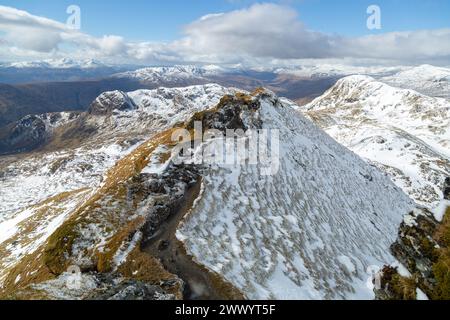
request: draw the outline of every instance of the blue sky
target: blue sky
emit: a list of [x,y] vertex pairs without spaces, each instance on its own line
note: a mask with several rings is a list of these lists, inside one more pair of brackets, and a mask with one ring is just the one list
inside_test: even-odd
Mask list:
[[[108,34],[120,35],[132,41],[168,41],[180,38],[183,26],[208,13],[226,12],[246,7],[256,2],[248,0],[166,0],[162,1],[132,0],[128,1],[108,0],[0,0],[1,5],[10,6],[27,11],[32,14],[46,17],[63,22],[67,19],[66,9],[69,4],[78,4],[82,11],[82,31],[97,36]],[[373,33],[426,29],[436,29],[450,27],[450,1],[446,0],[286,0],[276,2],[292,7],[298,12],[301,21],[310,29],[326,33],[335,33],[347,36],[358,36]],[[382,31],[368,31],[366,27],[366,8],[372,4],[380,5],[382,12]]]
[[[186,63],[253,64],[291,64],[306,59],[312,60],[319,59],[331,61],[340,60],[358,63],[395,64],[401,63],[450,65],[450,1],[446,0],[280,0],[272,2],[257,2],[250,0],[166,0],[162,1],[132,0],[126,1],[94,0],[0,0],[0,60],[36,60],[66,57],[76,59],[90,58],[113,63],[164,64]],[[381,30],[371,30],[367,28],[367,8],[375,3],[381,9]],[[81,30],[74,30],[65,24],[68,16],[65,9],[74,4],[81,8]]]

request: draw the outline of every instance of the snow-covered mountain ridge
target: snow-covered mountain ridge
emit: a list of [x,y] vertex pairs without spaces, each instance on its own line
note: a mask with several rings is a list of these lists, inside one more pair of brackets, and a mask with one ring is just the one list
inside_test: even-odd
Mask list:
[[450,69],[442,67],[436,67],[431,65],[409,66],[360,66],[344,65],[320,64],[318,65],[304,65],[276,68],[278,67],[269,67],[261,70],[257,69],[237,67],[226,67],[214,65],[201,66],[187,65],[182,65],[166,67],[150,67],[117,74],[113,77],[120,78],[133,79],[148,83],[182,83],[188,81],[203,81],[210,82],[216,78],[227,74],[246,75],[252,71],[271,74],[275,77],[293,77],[297,79],[328,79],[333,78],[337,79],[353,75],[367,75],[387,84],[406,89],[412,89],[428,96],[450,98]]
[[440,97],[450,99],[450,69],[441,67],[437,67],[429,65],[422,65],[420,66],[404,70],[389,76],[381,77],[380,81],[384,82],[390,85],[407,89],[412,89],[424,94],[435,97]]
[[198,261],[225,277],[252,299],[328,299],[371,298],[373,294],[367,283],[367,267],[393,261],[389,253],[390,241],[396,238],[398,222],[402,220],[402,213],[411,209],[412,202],[380,172],[337,143],[314,125],[297,113],[290,105],[268,91],[257,97],[259,106],[256,114],[242,112],[246,123],[257,124],[262,122],[261,129],[280,129],[280,171],[272,176],[262,177],[257,166],[240,166],[212,165],[203,172],[202,194],[179,230],[178,236]]
[[362,157],[367,159],[391,175],[396,184],[420,204],[433,208],[438,207],[442,197],[442,187],[445,177],[450,176],[450,104],[446,99],[428,97],[414,91],[392,87],[367,76],[351,76],[338,81],[336,85],[323,95],[301,109],[310,118],[338,141]]
[[[92,285],[105,278],[118,280],[125,277],[153,285],[159,283],[164,294],[180,295],[180,285],[191,279],[167,272],[171,259],[158,258],[162,253],[146,243],[172,214],[176,204],[184,200],[198,174],[202,181],[202,190],[177,234],[197,262],[205,266],[212,274],[219,275],[249,298],[370,298],[374,296],[367,282],[367,266],[393,262],[388,249],[396,237],[398,225],[414,205],[409,198],[384,175],[344,148],[299,114],[287,103],[270,92],[261,90],[250,96],[244,93],[238,95],[232,90],[211,85],[176,89],[164,89],[134,93],[113,92],[102,95],[94,102],[90,113],[76,120],[70,126],[82,120],[98,126],[98,130],[76,149],[67,148],[8,162],[6,174],[1,176],[2,190],[9,190],[2,200],[15,204],[15,211],[7,203],[2,210],[3,221],[0,225],[4,237],[0,243],[2,270],[1,279],[8,292],[25,295],[45,292],[54,298],[72,294],[72,298],[86,298],[100,287]],[[202,121],[206,128],[229,129],[269,128],[280,129],[281,168],[275,176],[261,177],[258,165],[231,167],[216,165],[174,165],[170,154],[173,144],[168,140],[175,125],[189,126],[193,119]],[[60,293],[59,289],[66,276],[66,268],[74,264],[81,267],[84,290]],[[154,160],[159,160],[165,169],[157,174],[145,169],[147,165],[154,165]],[[134,133],[144,128],[143,140],[134,141]],[[39,169],[28,169],[28,164],[39,161]],[[13,188],[19,185],[30,189],[19,191]],[[31,179],[29,183],[20,183],[17,179]],[[33,193],[33,202],[23,198]],[[135,283],[133,288],[140,288],[142,283]],[[147,109],[148,115],[139,117]]]
[[[117,92],[103,93],[92,105],[91,110],[96,112],[82,114],[70,121],[49,122],[54,127],[46,127],[45,134],[49,135],[48,143],[43,150],[29,154],[8,156],[0,158],[0,230],[2,235],[0,246],[2,271],[0,273],[0,279],[21,260],[17,257],[33,253],[70,215],[72,210],[78,206],[101,185],[105,174],[116,162],[131,152],[143,142],[156,133],[171,127],[178,122],[186,120],[196,112],[217,104],[222,96],[233,91],[216,85],[206,85],[174,89],[141,90],[129,93]],[[123,97],[134,106],[133,110],[120,109]],[[41,119],[50,119],[43,115],[36,117],[36,130],[41,127]],[[61,200],[53,205],[44,205],[48,199],[55,198]],[[68,119],[66,113],[57,119]],[[98,112],[104,106],[105,113]]]
[[216,75],[225,72],[226,69],[215,65],[198,66],[192,65],[174,65],[176,66],[158,67],[150,67],[117,74],[112,77],[119,78],[129,78],[147,82],[161,82],[159,83],[170,82],[183,81],[191,79],[203,79],[206,77]]
[[280,74],[290,74],[302,77],[343,77],[353,75],[369,75],[375,77],[382,77],[392,75],[398,72],[409,69],[411,67],[403,66],[390,67],[380,66],[357,66],[347,65],[325,64],[319,64],[315,65],[306,65],[295,67],[287,67],[274,69],[274,72]]

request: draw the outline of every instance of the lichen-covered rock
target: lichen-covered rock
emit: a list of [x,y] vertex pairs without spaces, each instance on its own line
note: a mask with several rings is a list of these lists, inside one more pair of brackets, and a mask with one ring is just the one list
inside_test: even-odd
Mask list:
[[426,292],[429,293],[433,291],[435,283],[433,275],[433,262],[436,257],[436,248],[440,246],[433,237],[439,225],[432,213],[425,209],[421,210],[417,209],[404,219],[406,220],[401,224],[399,231],[399,236],[396,242],[391,246],[391,250],[395,257],[413,274],[418,275],[420,287]]
[[30,115],[15,123],[8,132],[5,132],[0,140],[0,154],[5,153],[10,153],[22,151],[26,151],[40,145],[45,141],[46,135],[46,126],[43,120],[39,116]]
[[161,175],[143,173],[136,178],[129,190],[132,190],[133,197],[137,196],[146,198],[151,197],[155,200],[154,205],[147,208],[149,211],[146,215],[146,221],[142,229],[144,236],[143,242],[152,237],[160,225],[168,219],[170,215],[177,211],[183,202],[183,199],[187,189],[197,182],[200,176],[197,168],[193,165],[175,165],[171,164]]
[[400,289],[396,291],[391,289],[395,286],[403,288],[407,285],[423,291],[430,299],[449,299],[450,297],[450,230],[450,208],[448,208],[442,222],[438,222],[429,210],[421,209],[417,209],[408,216],[405,217],[405,221],[401,224],[398,239],[391,247],[392,253],[408,270],[412,275],[404,279],[392,276],[392,267],[386,267],[381,274],[382,284],[382,288],[375,291],[378,299],[403,299],[399,293]]

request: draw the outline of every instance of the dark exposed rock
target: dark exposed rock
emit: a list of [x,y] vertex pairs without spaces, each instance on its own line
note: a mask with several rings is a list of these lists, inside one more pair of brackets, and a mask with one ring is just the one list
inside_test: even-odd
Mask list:
[[[435,239],[434,236],[440,225],[431,212],[423,208],[414,210],[405,220],[400,226],[397,240],[391,247],[391,252],[403,266],[405,266],[412,275],[411,278],[400,277],[396,269],[386,265],[381,272],[381,288],[376,289],[375,292],[377,299],[416,299],[398,288],[406,289],[419,288],[426,293],[429,297],[433,296],[436,283],[433,272],[433,266],[437,258],[439,245]],[[407,286],[411,288],[404,288]]]
[[411,277],[401,277],[396,270],[392,272],[394,268],[389,266],[385,267],[381,273],[381,288],[375,289],[377,299],[417,299],[413,292],[417,289],[421,289],[430,299],[443,300],[448,300],[450,296],[450,290],[449,263],[450,259],[449,250],[449,210],[448,208],[442,222],[436,221],[432,213],[423,208],[414,210],[409,216],[405,217],[405,222],[401,225],[398,240],[391,246],[391,250],[394,255],[408,270],[411,274]]
[[364,177],[366,179],[371,182],[373,181],[373,177],[367,174],[361,173],[360,171],[360,175]]
[[404,222],[400,225],[399,237],[395,243],[391,246],[391,250],[395,257],[413,274],[418,275],[420,287],[426,292],[432,292],[435,282],[432,269],[435,258],[435,252],[434,248],[439,245],[432,237],[435,233],[439,225],[432,213],[424,209],[420,214],[415,216],[414,223],[408,224]]
[[[0,154],[12,154],[22,152],[29,152],[50,142],[53,136],[55,128],[58,128],[58,122],[63,120],[63,114],[59,113],[45,113],[47,114],[35,115],[29,115],[14,123],[0,129]],[[80,113],[74,112],[67,113],[67,117],[68,121],[80,119]],[[66,124],[62,122],[61,125]]]
[[385,138],[380,136],[379,136],[374,139],[376,139],[376,143],[381,144],[385,144],[387,142]]
[[170,215],[177,211],[182,203],[185,192],[188,188],[197,182],[200,176],[198,169],[193,165],[187,165],[183,164],[179,165],[170,164],[164,173],[160,174],[141,174],[135,178],[128,188],[128,195],[129,200],[140,199],[152,197],[156,200],[148,209],[150,212],[146,215],[147,219],[142,230],[144,234],[143,242],[151,238],[158,229],[158,227],[168,219]]
[[86,300],[167,300],[176,298],[173,295],[167,294],[163,288],[163,286],[170,287],[170,284],[161,284],[161,286],[153,285],[140,281],[131,279],[123,279],[117,276],[110,274],[98,274],[96,277],[101,286],[94,291]]
[[444,196],[444,199],[449,200],[450,200],[450,177],[448,177],[445,179],[443,192]]
[[12,153],[30,150],[42,144],[48,136],[45,123],[40,117],[32,115],[25,117],[19,121],[12,125],[3,129],[3,132],[0,132],[0,154]]
[[[198,121],[202,123],[202,127],[204,130],[211,129],[219,130],[223,132],[227,129],[234,129],[232,130],[241,129],[246,130],[248,129],[242,121],[241,113],[256,111],[260,108],[260,99],[254,99],[250,96],[239,94],[237,95],[227,95],[223,97],[216,108],[214,109],[198,113],[194,116],[187,125],[188,129],[194,128],[195,121]],[[256,127],[261,127],[261,125],[256,124]]]

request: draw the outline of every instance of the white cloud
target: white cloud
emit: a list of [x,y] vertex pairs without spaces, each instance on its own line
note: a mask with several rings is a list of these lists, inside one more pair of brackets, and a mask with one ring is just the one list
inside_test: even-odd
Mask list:
[[168,43],[142,42],[136,43],[128,42],[122,37],[111,35],[96,37],[67,28],[65,24],[42,17],[32,15],[27,12],[0,5],[0,59],[35,57],[48,56],[89,57],[119,62],[158,63],[208,62],[217,63],[231,63],[275,61],[286,61],[302,59],[362,59],[381,62],[393,61],[431,63],[438,61],[446,64],[450,64],[450,29],[390,33],[353,38],[326,34],[307,29],[299,19],[296,11],[288,7],[275,4],[255,4],[248,8],[225,13],[209,14],[184,27],[184,35],[181,39]]
[[307,30],[303,24],[298,20],[297,13],[291,9],[283,6],[272,4],[256,4],[247,9],[239,10],[224,14],[206,16],[185,27],[186,38],[179,42],[184,45],[187,51],[191,50],[195,53],[206,53],[218,55],[223,54],[243,54],[255,57],[265,57],[285,59],[302,58],[317,58],[329,56],[331,51],[330,43],[332,38],[324,34]]
[[110,56],[123,54],[126,50],[126,43],[124,39],[120,37],[107,35],[100,38],[97,38],[73,29],[68,28],[65,24],[45,18],[31,15],[27,12],[4,6],[0,6],[0,28],[5,35],[0,38],[4,40],[0,45],[18,49],[39,52],[46,52],[53,55],[57,50],[63,54],[61,46],[66,46],[75,47],[75,51],[64,53],[67,54],[78,54],[82,52],[94,55],[103,55]]
[[57,48],[62,39],[61,37],[64,32],[66,32],[64,24],[48,19],[31,15],[27,12],[8,7],[0,6],[0,25],[1,29],[5,35],[3,39],[8,43],[24,49],[41,52],[49,52],[52,50]]

